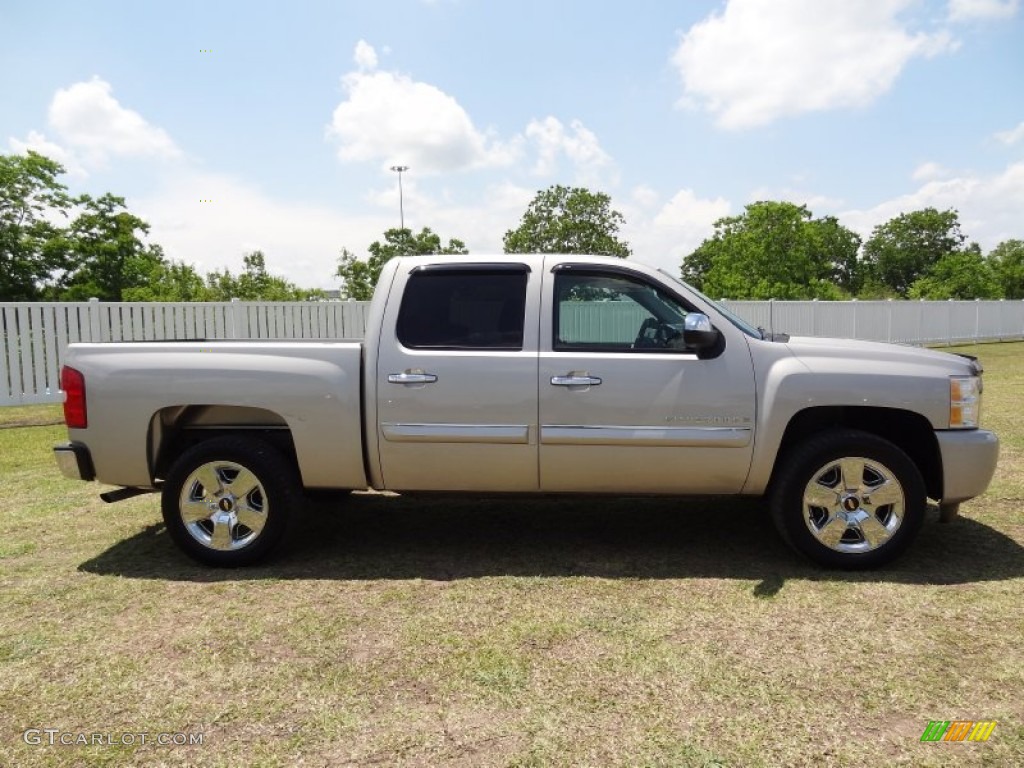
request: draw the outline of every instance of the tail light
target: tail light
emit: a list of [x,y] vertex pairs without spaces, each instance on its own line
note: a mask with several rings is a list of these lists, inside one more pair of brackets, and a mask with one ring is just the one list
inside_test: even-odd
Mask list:
[[86,393],[84,375],[78,370],[68,366],[63,366],[60,375],[60,386],[67,396],[63,405],[65,422],[68,428],[84,429],[88,426],[86,399]]

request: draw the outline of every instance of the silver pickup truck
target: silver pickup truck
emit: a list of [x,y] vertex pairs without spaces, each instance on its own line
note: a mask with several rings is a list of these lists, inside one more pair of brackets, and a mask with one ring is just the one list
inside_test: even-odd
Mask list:
[[187,554],[209,565],[235,566],[259,561],[280,543],[301,508],[304,490],[386,489],[401,492],[717,495],[764,495],[781,535],[797,550],[825,567],[868,568],[887,562],[905,550],[922,525],[929,498],[950,518],[961,502],[984,493],[995,470],[999,440],[979,427],[983,368],[974,358],[896,345],[764,334],[671,275],[613,258],[552,255],[444,256],[393,259],[383,270],[370,310],[364,341],[203,341],[72,344],[61,376],[70,441],[54,448],[64,475],[124,487],[103,495],[108,501],[159,489],[168,533]]

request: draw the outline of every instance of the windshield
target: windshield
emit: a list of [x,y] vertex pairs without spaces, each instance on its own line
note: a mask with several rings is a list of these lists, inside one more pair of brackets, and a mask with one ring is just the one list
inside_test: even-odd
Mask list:
[[759,339],[765,339],[765,334],[761,329],[754,326],[719,303],[713,300],[701,292],[665,270],[658,271],[670,278],[674,282],[680,284],[712,306],[736,327],[747,335]]

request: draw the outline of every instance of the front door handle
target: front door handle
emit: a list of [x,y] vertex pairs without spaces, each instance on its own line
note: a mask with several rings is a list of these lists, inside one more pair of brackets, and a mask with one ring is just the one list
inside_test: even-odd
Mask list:
[[550,380],[551,384],[557,386],[595,386],[602,384],[602,379],[598,377],[586,375],[571,375],[552,376]]
[[418,372],[406,372],[388,375],[388,382],[398,384],[423,384],[436,382],[438,377],[434,374]]

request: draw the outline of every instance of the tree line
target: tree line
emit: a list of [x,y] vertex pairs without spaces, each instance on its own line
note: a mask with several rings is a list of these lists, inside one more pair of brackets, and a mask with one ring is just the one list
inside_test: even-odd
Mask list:
[[[929,208],[903,213],[876,227],[866,241],[832,216],[816,217],[806,206],[782,201],[761,201],[747,205],[741,214],[716,221],[713,234],[682,259],[682,278],[709,295],[733,299],[1024,298],[1024,240],[1007,239],[986,254],[962,232],[957,211]],[[151,301],[295,300],[324,297],[322,291],[302,288],[268,272],[262,251],[244,254],[242,272],[214,271],[202,276],[188,263],[167,259],[159,245],[145,242],[149,224],[127,210],[124,199],[111,194],[72,197],[57,177],[65,171],[59,163],[31,151],[26,155],[0,155],[0,301],[68,300]],[[505,253],[576,253],[630,257],[632,248],[619,234],[626,221],[606,193],[555,184],[535,194],[516,228],[507,231],[502,239]],[[342,247],[336,270],[343,298],[369,300],[384,265],[395,256],[469,253],[464,241],[453,237],[445,241],[428,226],[417,233],[408,228],[389,229],[368,247],[366,259]]]
[[[630,255],[629,245],[618,238],[619,227],[624,223],[623,215],[611,208],[611,197],[585,189],[555,185],[537,193],[524,214],[518,227],[505,233],[503,240],[505,253],[573,253],[611,255],[625,258]],[[396,256],[443,254],[465,254],[469,252],[461,240],[452,238],[442,247],[440,237],[425,227],[417,236],[407,229],[392,229],[385,232],[384,243],[375,242],[369,246],[369,258],[364,261],[344,248],[336,275],[342,279],[342,297],[369,301],[384,264]]]
[[682,261],[682,277],[709,295],[734,299],[847,299],[851,298],[970,299],[1024,298],[1024,240],[1007,239],[986,254],[963,233],[957,211],[929,208],[903,213],[875,227],[866,241],[832,216],[816,218],[806,206],[776,201],[760,201],[746,206],[742,214],[717,220],[714,233]]
[[104,301],[222,301],[231,299],[288,301],[321,296],[321,291],[304,289],[267,272],[265,255],[259,250],[244,255],[242,272],[235,274],[226,269],[200,275],[192,265],[166,258],[160,245],[144,241],[150,230],[148,223],[127,210],[124,198],[108,193],[96,198],[86,194],[72,196],[58,177],[65,172],[61,164],[32,151],[24,155],[0,155],[0,301],[81,301],[95,297]]

